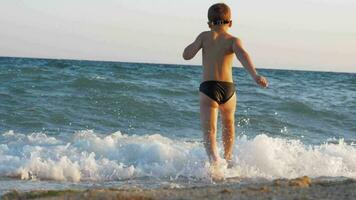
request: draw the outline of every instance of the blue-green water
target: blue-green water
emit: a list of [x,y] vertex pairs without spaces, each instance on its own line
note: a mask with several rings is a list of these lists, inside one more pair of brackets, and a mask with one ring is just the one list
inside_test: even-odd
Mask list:
[[[26,180],[34,177],[38,180],[44,179],[74,182],[87,181],[117,181],[128,178],[132,179],[149,176],[164,177],[203,177],[205,166],[200,166],[206,159],[201,139],[199,115],[198,89],[201,79],[201,67],[190,66],[113,62],[8,58],[2,57],[0,64],[0,177],[20,177]],[[356,136],[356,74],[262,69],[258,72],[268,78],[270,83],[268,89],[258,88],[243,68],[233,68],[233,80],[237,86],[237,96],[235,161],[243,164],[231,174],[250,173],[249,177],[291,177],[300,175],[321,176],[355,176],[356,172],[355,144]],[[282,166],[281,162],[287,162],[284,170],[272,171],[273,165]],[[290,160],[312,163],[304,169]],[[315,170],[332,161],[338,164],[327,165],[324,169]],[[243,158],[244,154],[255,155],[261,157]],[[191,165],[199,165],[195,171]],[[263,158],[263,152],[269,153]]]
[[[69,134],[79,130],[91,129],[104,134],[119,130],[128,134],[148,134],[157,133],[172,138],[200,138],[198,90],[201,78],[201,68],[194,66],[164,65],[129,63],[32,59],[8,58],[0,58],[0,99],[0,132],[12,130],[23,133],[41,132],[52,135]],[[320,143],[329,138],[343,138],[352,140],[356,131],[356,74],[315,72],[276,70],[258,70],[270,80],[270,86],[267,90],[258,88],[244,70],[239,68],[234,68],[233,73],[234,80],[237,85],[238,107],[236,114],[237,122],[237,133],[252,136],[263,133],[273,136],[300,138],[307,143]]]

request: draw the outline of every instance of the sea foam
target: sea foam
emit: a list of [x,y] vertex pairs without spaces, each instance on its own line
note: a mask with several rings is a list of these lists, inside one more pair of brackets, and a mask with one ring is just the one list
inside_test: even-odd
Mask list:
[[[54,137],[41,133],[34,133],[27,135],[10,131],[3,133],[0,137],[0,177],[17,177],[23,179],[44,179],[75,182],[86,181],[107,181],[131,179],[147,177],[174,179],[180,177],[187,177],[199,179],[205,179],[209,177],[209,166],[202,141],[190,142],[179,140],[174,140],[157,134],[140,136],[136,135],[127,135],[117,132],[107,135],[102,135],[90,130],[75,132],[71,138],[65,139],[58,136]],[[271,137],[262,134],[250,139],[245,136],[236,139],[234,159],[235,165],[230,169],[224,169],[225,177],[265,178],[269,179],[278,178],[292,178],[305,175],[313,177],[325,176],[334,177],[342,176],[356,178],[356,146],[352,144],[347,144],[341,139],[337,144],[327,143],[320,145],[305,145],[301,141]]]

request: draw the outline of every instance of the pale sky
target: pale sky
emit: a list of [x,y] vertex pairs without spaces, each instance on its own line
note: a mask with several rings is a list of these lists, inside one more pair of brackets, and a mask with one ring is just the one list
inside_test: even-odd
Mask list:
[[[201,64],[201,55],[190,61],[183,60],[181,55],[184,47],[194,40],[199,33],[208,29],[207,24],[207,11],[210,5],[219,2],[225,2],[232,8],[233,26],[229,32],[240,38],[252,57],[256,66],[264,68],[356,72],[356,0],[234,0],[228,1],[192,0],[77,0],[0,0],[0,56],[39,57],[119,61],[185,64]],[[236,60],[234,66],[241,66]]]

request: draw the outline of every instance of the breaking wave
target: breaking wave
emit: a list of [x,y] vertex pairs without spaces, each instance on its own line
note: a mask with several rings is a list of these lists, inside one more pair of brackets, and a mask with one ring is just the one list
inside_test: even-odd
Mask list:
[[[174,179],[180,177],[190,177],[200,179],[208,178],[209,165],[202,141],[193,141],[173,140],[158,134],[140,136],[136,135],[127,135],[117,132],[107,135],[102,135],[90,130],[82,130],[74,133],[70,139],[57,136],[52,136],[41,133],[23,134],[10,131],[0,134],[0,177],[11,177],[24,179],[53,180],[74,182],[87,181],[106,181],[132,179],[147,177]],[[306,145],[298,140],[275,138],[260,134],[253,138],[241,137],[236,139],[234,159],[235,165],[230,169],[224,168],[225,177],[265,178],[269,179],[278,178],[292,178],[305,175],[313,177],[325,176],[332,177],[356,177],[356,147],[354,143],[347,143],[341,140],[335,143],[326,143],[319,145]]]

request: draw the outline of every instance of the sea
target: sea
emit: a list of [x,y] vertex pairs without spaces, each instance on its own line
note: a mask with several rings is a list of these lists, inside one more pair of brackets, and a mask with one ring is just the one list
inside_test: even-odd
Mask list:
[[[202,67],[182,65],[50,59],[0,57],[0,195],[11,190],[56,189],[105,187],[128,188],[177,188],[216,184],[209,174],[209,164],[202,140],[199,115],[199,86],[202,75]],[[270,87],[263,89],[258,87],[244,69],[233,67],[233,77],[237,92],[237,110],[235,116],[235,126],[236,130],[233,160],[235,164],[231,169],[223,168],[225,180],[234,180],[239,182],[272,180],[278,178],[293,178],[301,176],[335,178],[339,177],[356,178],[356,74],[327,72],[263,69],[258,70],[260,74],[268,78]],[[221,125],[219,121],[218,134],[219,148],[222,156]]]

